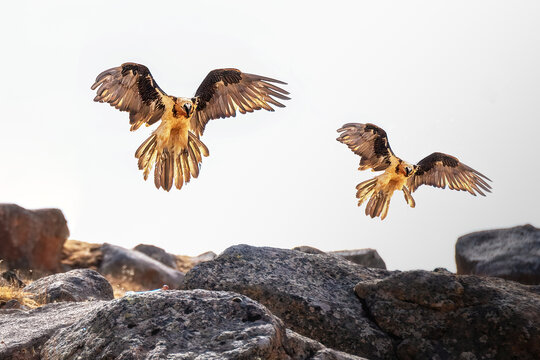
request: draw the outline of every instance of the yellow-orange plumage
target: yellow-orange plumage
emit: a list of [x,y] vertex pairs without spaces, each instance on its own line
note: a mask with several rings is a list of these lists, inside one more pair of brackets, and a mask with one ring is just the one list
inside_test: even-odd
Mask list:
[[397,157],[390,148],[386,132],[377,126],[372,124],[349,123],[337,130],[341,133],[337,140],[347,145],[353,152],[361,157],[359,170],[365,170],[370,168],[374,171],[385,171],[380,175],[357,185],[358,207],[368,200],[365,211],[366,215],[383,219],[387,216],[391,197],[395,191],[403,191],[405,200],[410,207],[415,207],[415,202],[411,194],[420,186],[424,184],[442,188],[448,187],[453,190],[460,190],[467,191],[473,195],[485,195],[483,191],[490,192],[491,186],[485,181],[489,179],[482,174],[462,163],[455,157],[445,154],[436,152],[428,156],[415,165],[410,164]]

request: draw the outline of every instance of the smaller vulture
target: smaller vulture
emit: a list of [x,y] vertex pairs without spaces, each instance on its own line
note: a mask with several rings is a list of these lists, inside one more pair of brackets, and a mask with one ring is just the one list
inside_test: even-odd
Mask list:
[[421,185],[430,185],[435,187],[466,191],[475,196],[479,194],[485,196],[484,192],[490,192],[491,187],[486,181],[492,181],[479,172],[462,163],[455,157],[439,152],[435,152],[421,160],[416,165],[410,164],[395,156],[389,144],[386,132],[381,128],[372,124],[349,123],[336,130],[341,133],[337,140],[348,146],[353,152],[361,157],[359,170],[385,171],[380,175],[357,185],[358,206],[369,199],[364,213],[372,218],[380,216],[382,221],[387,215],[390,201],[395,190],[402,190],[406,201],[411,207],[415,207],[415,202],[411,194]]
[[154,181],[156,187],[169,191],[174,184],[179,189],[192,178],[198,178],[202,157],[210,155],[208,149],[200,139],[209,120],[235,116],[237,111],[243,114],[262,109],[273,111],[272,105],[279,107],[285,106],[275,99],[289,100],[288,92],[273,84],[287,84],[281,81],[262,76],[245,73],[233,68],[217,69],[210,72],[202,82],[194,96],[189,98],[169,96],[159,87],[146,66],[134,63],[125,63],[120,66],[106,70],[98,75],[91,89],[97,91],[94,101],[107,103],[119,110],[128,112],[132,131],[136,130],[143,124],[149,126],[161,120],[159,125],[137,150],[135,155],[138,160],[139,169],[143,170],[145,181],[155,164]]

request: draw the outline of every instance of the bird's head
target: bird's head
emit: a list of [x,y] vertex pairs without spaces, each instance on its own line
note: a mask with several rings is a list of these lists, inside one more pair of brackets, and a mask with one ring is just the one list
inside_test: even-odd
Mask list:
[[405,177],[409,177],[415,173],[417,166],[403,162],[403,163],[400,164],[400,171]]
[[189,99],[181,98],[177,98],[174,106],[176,112],[185,117],[188,118],[193,114],[194,108],[194,103]]

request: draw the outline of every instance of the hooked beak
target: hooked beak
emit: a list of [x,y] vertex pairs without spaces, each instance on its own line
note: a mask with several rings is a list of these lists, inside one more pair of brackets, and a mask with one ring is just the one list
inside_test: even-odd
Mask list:
[[413,170],[408,167],[405,168],[406,173],[406,177],[410,177],[408,176],[413,172],[411,171]]
[[186,116],[189,117],[191,113],[192,105],[189,103],[187,103],[183,105],[184,109],[186,113]]

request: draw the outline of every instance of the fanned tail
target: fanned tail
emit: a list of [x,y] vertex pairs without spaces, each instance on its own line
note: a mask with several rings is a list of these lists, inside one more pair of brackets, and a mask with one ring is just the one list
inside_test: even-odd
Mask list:
[[381,217],[381,220],[384,220],[387,214],[391,197],[391,193],[390,195],[381,190],[376,193],[372,195],[366,207],[365,214],[370,216],[373,218],[379,216]]
[[193,134],[189,132],[188,137],[187,147],[179,150],[175,148],[170,149],[166,147],[160,148],[157,143],[157,138],[154,133],[146,140],[141,145],[137,150],[135,155],[138,160],[139,169],[143,170],[144,179],[146,180],[155,163],[154,177],[154,181],[156,188],[162,188],[167,191],[171,189],[174,183],[177,189],[181,189],[184,183],[188,183],[192,177],[197,178],[199,174],[200,166],[203,157],[210,155],[208,149],[204,143]]

